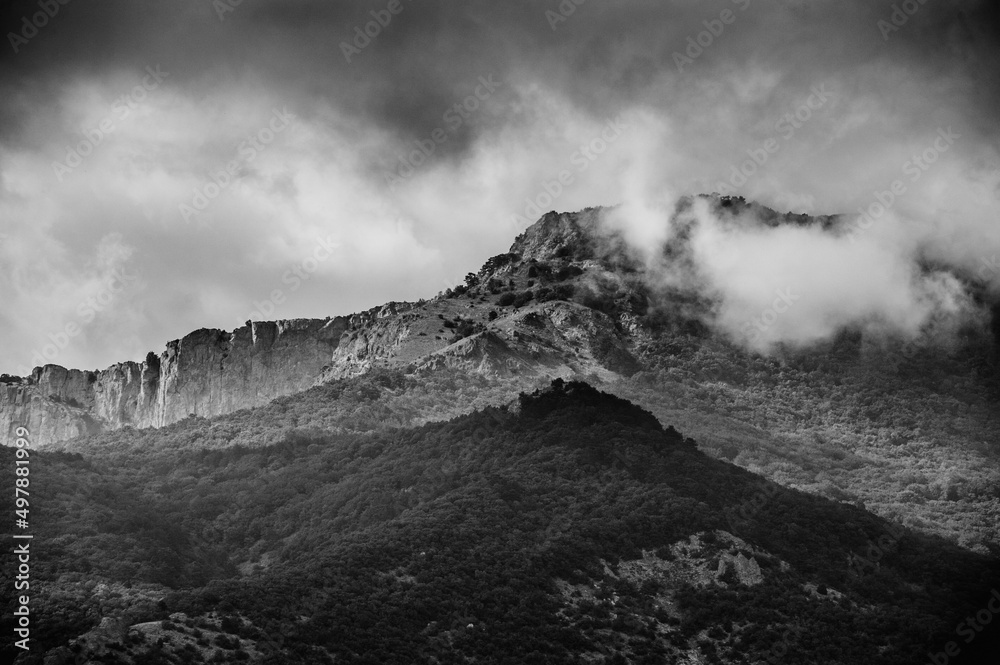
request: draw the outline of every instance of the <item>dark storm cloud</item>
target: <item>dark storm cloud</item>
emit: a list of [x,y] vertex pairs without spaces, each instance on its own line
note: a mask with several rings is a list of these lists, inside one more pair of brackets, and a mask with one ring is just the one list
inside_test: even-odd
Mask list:
[[[681,93],[701,72],[750,60],[780,68],[785,78],[809,80],[872,60],[901,60],[910,69],[962,68],[977,82],[968,97],[984,112],[996,102],[998,11],[993,3],[925,2],[906,23],[884,36],[877,22],[891,20],[894,2],[843,3],[760,0],[684,2],[583,3],[553,29],[552,16],[573,2],[461,2],[400,0],[403,10],[348,64],[340,46],[373,19],[371,12],[383,12],[389,2],[245,1],[220,17],[210,1],[169,2],[117,0],[97,3],[71,0],[15,55],[10,47],[3,49],[2,70],[6,91],[47,76],[70,76],[89,71],[162,63],[179,85],[210,86],[221,76],[255,75],[291,99],[319,100],[383,126],[405,141],[422,138],[441,125],[443,112],[472,92],[479,76],[492,73],[503,81],[529,76],[601,116],[641,99],[669,109],[675,101],[648,98],[648,86],[658,76],[675,68],[674,56],[725,8],[735,12],[736,20],[690,68],[688,80],[681,78],[674,89]],[[487,131],[501,120],[484,115],[464,124],[442,150],[465,150],[480,129]],[[6,6],[6,23],[15,33],[22,17],[39,12],[37,1],[18,0]],[[519,102],[509,89],[500,103],[502,111]]]

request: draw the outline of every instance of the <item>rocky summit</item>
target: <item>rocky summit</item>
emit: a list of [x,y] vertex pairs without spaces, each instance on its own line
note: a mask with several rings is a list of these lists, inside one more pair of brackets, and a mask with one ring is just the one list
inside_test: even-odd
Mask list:
[[250,323],[231,332],[205,328],[168,343],[162,354],[149,353],[144,362],[122,362],[101,371],[70,370],[56,365],[37,366],[28,377],[3,376],[0,388],[0,444],[13,442],[15,423],[28,426],[38,446],[93,433],[127,427],[162,427],[190,416],[211,417],[261,405],[277,397],[296,393],[318,382],[360,375],[376,367],[460,368],[487,374],[566,374],[595,372],[606,377],[635,368],[630,354],[627,310],[619,321],[572,296],[585,293],[584,279],[620,280],[600,265],[587,249],[596,240],[596,210],[575,215],[547,215],[516,240],[510,252],[490,259],[478,274],[469,274],[466,284],[430,300],[413,303],[391,303],[346,317]]
[[[861,328],[808,346],[778,345],[763,354],[742,346],[717,322],[718,296],[700,284],[691,238],[704,205],[721,224],[801,225],[839,234],[841,218],[780,214],[736,197],[683,198],[658,248],[638,247],[614,227],[615,209],[546,214],[457,286],[424,301],[395,302],[339,318],[250,323],[234,331],[198,330],[145,359],[94,372],[42,366],[23,378],[4,376],[0,388],[0,429],[10,443],[15,423],[31,430],[31,515],[42,515],[34,543],[46,544],[37,612],[46,617],[35,662],[375,662],[489,662],[490,653],[510,654],[510,662],[845,662],[913,663],[952,640],[957,622],[980,611],[1000,583],[1000,486],[996,306],[981,287],[977,312],[947,343],[929,334],[906,340]],[[993,645],[982,636],[962,654],[973,663]],[[1,446],[13,485],[16,450]]]
[[[15,424],[27,424],[38,446],[103,431],[164,426],[191,416],[212,417],[263,404],[325,382],[361,376],[377,368],[421,373],[446,368],[516,380],[591,375],[610,382],[660,364],[678,339],[690,334],[709,340],[713,302],[700,291],[677,280],[667,286],[616,230],[601,221],[606,209],[589,209],[576,213],[548,213],[517,237],[507,253],[489,258],[478,272],[466,275],[465,283],[427,300],[407,303],[393,302],[351,316],[250,323],[231,332],[203,328],[169,344],[161,354],[149,353],[143,362],[123,362],[101,371],[73,370],[54,365],[35,368],[29,377],[0,377],[0,444],[13,442]],[[724,222],[733,223],[748,215],[768,226],[787,225],[836,227],[840,217],[781,214],[740,197],[702,196]],[[690,271],[686,244],[689,220],[677,221],[699,196],[683,198],[662,251],[668,262]]]

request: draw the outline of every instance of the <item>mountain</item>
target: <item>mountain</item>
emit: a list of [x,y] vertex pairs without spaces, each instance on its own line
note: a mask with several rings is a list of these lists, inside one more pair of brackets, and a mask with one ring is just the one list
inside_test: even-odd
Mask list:
[[[543,354],[534,343],[523,342],[519,331],[537,332],[544,319],[535,314],[526,317],[515,307],[505,307],[503,321],[489,322],[487,312],[493,306],[483,298],[467,305],[443,297],[427,303],[390,303],[362,313],[329,319],[253,322],[231,332],[203,329],[171,342],[159,356],[150,352],[144,362],[123,362],[101,371],[73,370],[54,365],[36,367],[29,377],[0,376],[0,443],[12,445],[18,425],[29,428],[36,447],[71,439],[81,435],[130,427],[161,427],[191,416],[210,417],[259,406],[275,398],[302,391],[318,381],[359,375],[375,367],[412,365],[461,367],[488,373],[538,371],[572,372],[579,364],[568,360],[577,354],[570,346],[581,341],[628,356],[612,322],[605,316],[574,303],[554,302],[542,313],[571,335]],[[488,264],[480,274],[511,274],[523,263],[509,258],[505,265]]]
[[[142,364],[126,363],[100,373],[82,373],[49,366],[0,387],[0,421],[9,442],[16,424],[29,423],[33,445],[81,450],[135,437],[129,427],[161,426],[259,407],[271,412],[282,426],[266,430],[279,441],[293,411],[295,426],[347,432],[416,426],[510,400],[557,377],[582,378],[646,408],[664,422],[675,422],[699,442],[702,450],[788,486],[858,505],[980,552],[1000,553],[1000,394],[995,332],[986,325],[966,327],[944,344],[932,336],[910,340],[846,330],[835,339],[803,349],[779,347],[769,356],[747,351],[713,329],[712,297],[693,286],[663,281],[602,218],[605,210],[591,209],[576,213],[548,213],[517,237],[508,252],[491,258],[463,284],[424,302],[387,304],[358,314],[326,320],[251,324],[232,333],[202,330],[168,346],[167,352]],[[702,196],[726,223],[739,223],[744,212],[765,224],[835,228],[842,218],[780,214],[739,198]],[[662,249],[669,265],[688,267],[687,228],[675,218],[675,232]],[[229,445],[246,437],[210,423],[200,428],[210,445]],[[303,408],[334,393],[337,397],[336,414],[321,417]],[[993,328],[1000,322],[1000,310],[993,306]]]
[[[335,319],[250,324],[233,332],[198,331],[139,363],[124,363],[98,373],[45,366],[26,378],[0,377],[0,423],[31,429],[40,516],[42,612],[55,619],[37,635],[56,663],[73,653],[119,654],[124,662],[189,662],[199,657],[267,662],[365,662],[370,650],[385,662],[497,662],[486,654],[511,653],[511,662],[918,662],[954,641],[957,622],[987,608],[1000,552],[1000,393],[997,346],[1000,310],[973,282],[965,282],[984,314],[944,339],[931,333],[912,340],[851,329],[803,349],[780,345],[762,356],[735,343],[715,325],[716,301],[696,283],[680,209],[661,256],[682,278],[667,281],[607,220],[604,209],[545,215],[458,286],[426,301],[390,304]],[[780,214],[734,197],[702,197],[727,224],[749,212],[762,224],[838,228],[842,218]],[[829,635],[818,616],[859,638],[854,646]],[[988,640],[960,643],[967,662]],[[489,638],[474,630],[488,616]],[[755,608],[749,619],[732,608]],[[424,567],[427,552],[443,556]]]
[[[578,229],[571,238],[558,236],[548,216],[517,240],[508,254],[493,258],[459,292],[467,298],[441,297],[421,303],[389,303],[362,313],[328,319],[249,323],[236,331],[200,330],[169,343],[161,355],[149,354],[143,363],[122,362],[100,372],[72,370],[53,365],[36,368],[29,377],[0,376],[0,443],[12,444],[17,425],[29,428],[35,445],[42,446],[87,434],[130,427],[161,427],[192,415],[208,418],[258,406],[280,396],[294,394],[317,382],[360,375],[376,367],[458,367],[487,374],[566,374],[591,370],[605,376],[635,367],[617,323],[605,313],[567,299],[587,270],[576,266],[576,261],[564,260],[566,275],[537,275],[534,256],[569,240],[585,245],[588,235],[579,225],[597,214],[592,210],[589,215],[557,217],[566,228]],[[557,279],[559,286],[531,292],[529,284]],[[546,305],[525,310],[523,297]],[[509,290],[522,285],[522,302]]]
[[[467,275],[465,283],[426,302],[385,304],[362,313],[319,320],[252,322],[234,331],[200,330],[169,343],[159,357],[151,352],[143,363],[123,362],[101,371],[70,370],[53,365],[35,368],[29,377],[0,376],[0,443],[11,444],[17,425],[27,426],[37,446],[126,427],[161,427],[191,416],[213,417],[256,406],[329,380],[356,377],[377,368],[416,370],[450,367],[494,377],[544,377],[590,375],[613,381],[662,363],[678,342],[691,334],[710,342],[721,337],[707,335],[714,303],[692,284],[666,286],[631,249],[622,234],[601,221],[605,210],[591,209],[575,214],[548,213],[518,237],[508,252],[489,259],[477,273]],[[748,213],[763,224],[835,227],[841,218],[781,214],[737,197],[705,197],[723,219],[735,220]],[[681,201],[674,221],[675,231],[662,250],[672,266],[691,273],[684,223],[677,221],[694,199]],[[988,347],[989,331],[979,331],[977,362],[996,364],[996,353]],[[993,327],[1000,326],[1000,309],[996,309]]]
[[[145,433],[143,441],[95,446],[85,454],[40,451],[32,459],[34,533],[31,584],[35,647],[16,662],[177,663],[208,662],[313,663],[534,663],[916,663],[956,642],[964,656],[951,662],[975,662],[996,645],[988,631],[967,644],[954,627],[986,608],[1000,582],[997,560],[884,520],[854,506],[785,488],[699,451],[693,441],[634,404],[580,382],[559,380],[503,406],[417,427],[351,435],[290,429],[279,443],[192,449],[185,440],[199,440],[198,419]],[[241,431],[252,433],[275,426],[272,412],[243,411]],[[3,630],[10,635],[13,606],[3,614]],[[6,549],[3,570],[12,570],[14,555]],[[4,479],[13,481],[13,463],[4,463]]]
[[72,438],[88,433],[124,427],[160,427],[192,415],[212,416],[261,405],[277,397],[309,388],[348,323],[342,316],[338,319],[253,322],[230,333],[217,330],[200,330],[169,343],[162,355],[148,354],[144,363],[123,362],[98,372],[66,369],[52,364],[35,368],[30,376],[23,379],[8,377],[0,385],[0,431],[4,432],[3,444],[13,444],[17,425],[31,430],[35,446]]

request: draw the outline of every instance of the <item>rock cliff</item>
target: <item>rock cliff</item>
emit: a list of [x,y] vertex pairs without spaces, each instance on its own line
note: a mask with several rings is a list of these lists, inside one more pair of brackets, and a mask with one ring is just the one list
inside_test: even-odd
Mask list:
[[50,365],[35,368],[30,376],[0,384],[0,443],[12,443],[14,430],[21,425],[29,429],[34,446],[69,439],[95,430],[131,427],[161,427],[191,415],[210,417],[264,404],[270,400],[308,388],[326,364],[348,324],[346,317],[332,319],[253,322],[232,332],[202,329],[167,344],[166,350],[158,356],[150,352],[144,362],[121,362],[102,371],[81,371]]
[[[27,426],[36,445],[70,439],[90,432],[127,427],[161,427],[194,415],[208,418],[255,406],[327,381],[351,379],[382,368],[410,373],[450,369],[501,378],[591,376],[610,381],[635,373],[680,349],[668,339],[707,338],[714,305],[695,288],[663,279],[627,245],[621,233],[602,221],[602,210],[590,209],[577,213],[548,213],[516,238],[507,253],[492,257],[463,283],[431,299],[412,303],[391,302],[354,315],[327,319],[251,323],[232,332],[202,329],[170,343],[160,356],[150,353],[143,362],[125,362],[100,371],[69,370],[52,365],[36,368],[28,378],[0,377],[0,443],[10,443],[17,426]],[[837,218],[809,218],[754,208],[754,215],[767,224],[836,224]],[[682,266],[688,258],[684,229],[677,224],[662,253],[672,266]],[[755,205],[734,197],[708,197],[720,216],[731,223],[742,223],[734,213]],[[679,209],[693,205],[690,197],[678,204]]]
[[101,371],[72,370],[53,365],[35,368],[28,378],[3,377],[0,383],[0,443],[11,443],[17,426],[27,426],[36,446],[95,432],[130,427],[161,427],[191,416],[211,417],[257,406],[321,382],[354,377],[382,367],[428,372],[445,367],[494,376],[596,374],[604,378],[635,372],[636,362],[630,351],[630,318],[640,297],[616,275],[616,268],[628,261],[621,238],[600,229],[597,209],[575,214],[548,213],[515,240],[509,252],[492,258],[461,286],[428,301],[413,303],[391,302],[358,314],[330,319],[250,323],[232,332],[202,329],[170,343],[161,355],[148,354],[144,362],[123,362]]

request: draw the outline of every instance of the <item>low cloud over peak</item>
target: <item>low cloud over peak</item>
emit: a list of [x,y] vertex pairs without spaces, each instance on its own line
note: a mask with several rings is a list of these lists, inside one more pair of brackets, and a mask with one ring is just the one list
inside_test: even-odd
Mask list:
[[[742,195],[778,210],[849,216],[857,221],[854,235],[792,228],[727,230],[707,212],[692,244],[706,284],[729,296],[718,317],[734,330],[798,278],[803,296],[766,335],[808,339],[850,321],[912,331],[941,311],[964,307],[947,276],[913,269],[922,262],[956,268],[997,287],[1000,162],[996,134],[998,101],[997,8],[989,2],[810,2],[759,0],[683,2],[564,3],[400,2],[395,14],[383,3],[260,0],[252,3],[118,1],[67,2],[40,19],[38,1],[7,3],[0,71],[0,292],[4,302],[0,372],[26,365],[41,341],[75,321],[84,291],[109,245],[120,246],[137,279],[51,360],[91,368],[159,348],[165,340],[204,326],[231,328],[279,288],[286,296],[273,317],[324,316],[434,294],[509,245],[531,212],[621,203],[619,224],[638,247],[664,242],[669,231],[653,222],[683,194],[715,191]],[[338,246],[294,289],[283,279],[330,237]],[[285,129],[269,127],[276,108],[294,118]],[[824,278],[798,274],[808,265],[824,267]]]

